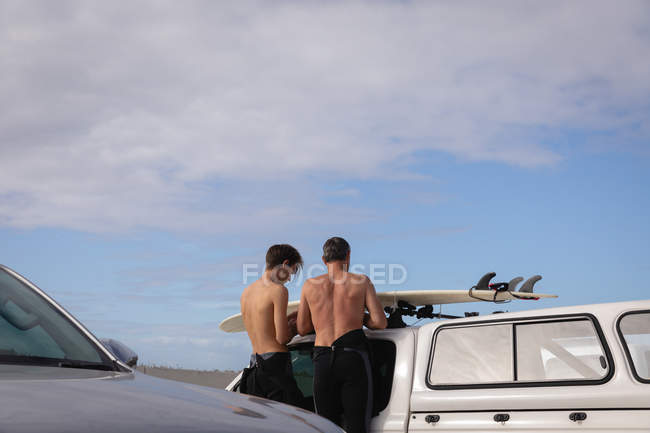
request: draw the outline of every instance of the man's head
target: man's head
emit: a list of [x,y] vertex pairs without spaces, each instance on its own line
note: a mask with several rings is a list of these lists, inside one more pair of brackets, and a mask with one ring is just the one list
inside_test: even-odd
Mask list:
[[304,263],[301,256],[297,249],[290,245],[286,244],[277,244],[271,246],[268,250],[266,256],[266,269],[271,271],[274,278],[281,282],[285,282],[289,280],[292,274],[297,274]]
[[350,258],[350,246],[348,242],[344,239],[340,237],[332,237],[325,242],[323,246],[323,255],[322,259],[326,264],[338,261],[344,262],[349,264]]

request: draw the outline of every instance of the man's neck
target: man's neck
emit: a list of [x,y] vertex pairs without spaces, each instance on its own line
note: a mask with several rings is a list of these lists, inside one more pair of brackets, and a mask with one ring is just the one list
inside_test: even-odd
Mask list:
[[283,285],[284,283],[285,282],[281,281],[274,277],[274,273],[270,270],[266,269],[264,272],[261,279],[266,284],[278,284]]
[[337,277],[343,274],[347,273],[349,267],[347,262],[341,261],[337,261],[328,263],[327,264],[328,275],[332,278],[337,279]]

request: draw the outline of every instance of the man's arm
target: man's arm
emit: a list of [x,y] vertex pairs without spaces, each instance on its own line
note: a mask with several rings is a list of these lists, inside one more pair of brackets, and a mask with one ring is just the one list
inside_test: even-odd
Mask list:
[[306,299],[306,286],[310,283],[307,281],[303,286],[298,312],[297,321],[297,329],[298,333],[302,336],[306,335],[312,332],[314,329],[311,317],[311,313],[309,307],[309,305]]
[[284,345],[288,343],[293,336],[289,335],[287,316],[288,292],[285,287],[280,287],[273,296],[274,314],[274,320],[276,340],[278,343]]
[[382,306],[376,294],[375,288],[370,279],[366,277],[367,282],[365,303],[369,313],[367,320],[364,320],[364,325],[370,329],[384,329],[387,325],[387,320]]

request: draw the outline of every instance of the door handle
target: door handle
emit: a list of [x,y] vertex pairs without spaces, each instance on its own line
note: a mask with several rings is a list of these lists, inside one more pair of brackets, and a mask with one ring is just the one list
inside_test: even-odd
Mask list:
[[587,419],[587,414],[584,412],[574,412],[569,415],[569,419],[574,422],[578,422],[583,421]]
[[440,418],[440,416],[438,415],[427,415],[425,418],[425,422],[432,424],[439,422]]
[[494,415],[494,418],[493,418],[495,422],[505,423],[506,422],[510,419],[510,415],[506,413],[502,413]]

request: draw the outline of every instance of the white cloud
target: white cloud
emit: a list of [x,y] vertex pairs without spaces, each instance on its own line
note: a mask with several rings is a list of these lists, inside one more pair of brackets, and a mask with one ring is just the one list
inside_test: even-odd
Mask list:
[[620,135],[648,138],[647,102],[650,92],[649,4],[643,1],[619,3],[589,1],[561,2],[483,2],[366,2],[324,3],[190,2],[92,3],[76,2],[4,2],[0,7],[0,99],[0,224],[21,227],[54,226],[100,231],[145,227],[227,233],[244,226],[262,230],[268,223],[290,226],[313,221],[327,211],[329,221],[363,221],[373,213],[323,202],[327,197],[308,180],[310,176],[356,179],[415,175],[407,170],[415,151],[441,151],[469,161],[492,161],[524,167],[552,165],[562,160],[563,150],[545,145],[545,134],[566,128],[606,131],[615,139]]

